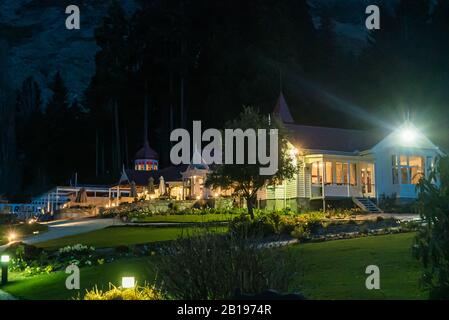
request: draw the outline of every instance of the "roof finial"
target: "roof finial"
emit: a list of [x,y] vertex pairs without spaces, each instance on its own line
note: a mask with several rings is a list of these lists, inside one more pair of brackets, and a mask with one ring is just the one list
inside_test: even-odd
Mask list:
[[146,143],[148,140],[148,97],[147,86],[147,82],[145,85],[145,93],[144,112],[144,130],[143,143]]

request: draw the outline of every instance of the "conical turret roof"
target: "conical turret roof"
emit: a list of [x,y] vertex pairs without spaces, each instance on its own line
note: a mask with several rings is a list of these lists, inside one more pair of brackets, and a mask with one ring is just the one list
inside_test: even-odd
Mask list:
[[283,93],[281,92],[277,102],[273,111],[273,115],[279,118],[282,122],[287,123],[294,123],[294,121],[284,97]]

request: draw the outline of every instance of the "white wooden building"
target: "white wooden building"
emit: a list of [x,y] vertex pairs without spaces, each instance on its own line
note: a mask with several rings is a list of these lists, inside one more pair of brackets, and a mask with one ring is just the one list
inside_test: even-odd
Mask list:
[[375,204],[382,197],[393,197],[401,201],[408,201],[417,198],[416,185],[422,176],[427,176],[437,156],[443,155],[442,151],[434,144],[411,123],[406,123],[394,130],[381,132],[298,125],[294,122],[282,93],[273,113],[283,122],[287,130],[294,153],[299,166],[299,172],[289,181],[284,181],[281,185],[269,186],[258,193],[259,205],[263,207],[276,208],[283,208],[288,207],[295,209],[299,206],[306,207],[313,203],[320,206],[326,205],[326,200],[350,200],[368,211],[379,211]]

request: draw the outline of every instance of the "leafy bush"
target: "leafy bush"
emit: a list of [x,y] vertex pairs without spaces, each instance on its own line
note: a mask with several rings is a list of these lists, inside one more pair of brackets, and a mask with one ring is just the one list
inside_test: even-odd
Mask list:
[[229,229],[231,233],[237,236],[248,238],[249,237],[263,237],[280,233],[281,225],[282,218],[280,214],[276,212],[271,212],[267,214],[263,213],[257,213],[254,219],[251,219],[247,213],[235,218],[231,221],[229,225]]
[[303,224],[296,226],[292,232],[291,233],[292,236],[297,239],[301,241],[305,241],[310,239],[311,235],[311,233],[307,226]]
[[81,244],[75,244],[77,245],[70,246],[70,245],[59,249],[57,256],[57,261],[61,263],[65,263],[74,264],[80,266],[89,266],[93,264],[92,260],[93,261],[97,261],[97,258],[95,254],[95,248],[86,246]]
[[379,202],[379,206],[384,212],[397,213],[411,213],[416,212],[416,203],[412,202],[400,203],[396,194],[390,195],[392,196],[387,196],[383,193],[380,197]]
[[150,286],[146,285],[142,287],[128,288],[118,288],[110,284],[108,291],[103,291],[96,288],[86,292],[83,299],[86,300],[163,300],[165,295],[154,286]]
[[44,273],[49,273],[55,271],[62,270],[70,264],[75,264],[79,266],[89,266],[96,264],[104,263],[104,259],[101,259],[96,253],[94,248],[78,244],[61,248],[58,251],[49,253],[39,248],[21,243],[9,248],[10,251],[13,257],[10,264],[10,270],[18,272],[22,272],[26,275],[34,275]]
[[291,279],[295,277],[299,269],[297,258],[290,255],[287,248],[264,248],[256,241],[249,241],[232,233],[223,235],[218,235],[211,232],[199,232],[190,236],[173,242],[168,249],[168,254],[162,254],[158,266],[168,292],[176,299],[230,299],[238,288],[243,293],[259,293],[269,289],[275,289],[281,291],[287,291]]
[[449,158],[440,159],[432,172],[427,179],[421,179],[417,186],[419,196],[418,201],[418,211],[424,224],[419,227],[413,250],[415,256],[423,265],[422,283],[429,290],[431,299],[449,299],[449,205]]

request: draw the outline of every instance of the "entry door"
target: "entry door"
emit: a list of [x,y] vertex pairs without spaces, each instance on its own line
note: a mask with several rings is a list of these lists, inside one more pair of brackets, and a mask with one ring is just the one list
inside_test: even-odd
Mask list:
[[361,169],[362,191],[363,194],[372,195],[373,183],[373,171],[371,167],[369,166],[365,168],[363,168]]

